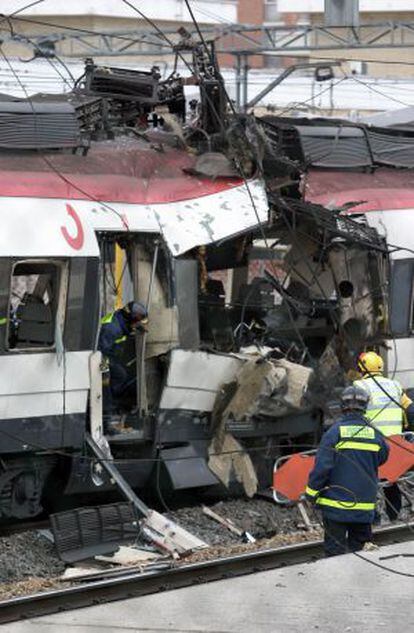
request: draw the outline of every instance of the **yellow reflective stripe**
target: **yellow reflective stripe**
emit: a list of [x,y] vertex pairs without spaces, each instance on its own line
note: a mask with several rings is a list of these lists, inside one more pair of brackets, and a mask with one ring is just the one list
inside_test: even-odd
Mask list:
[[377,427],[378,429],[383,435],[387,437],[393,435],[397,435],[402,433],[402,423],[394,425],[380,425]]
[[377,426],[383,422],[392,422],[396,423],[402,421],[402,409],[398,407],[391,407],[370,409],[366,411],[366,415],[367,419],[373,422]]
[[306,486],[305,493],[309,495],[310,496],[315,496],[317,495],[319,491],[311,488],[308,486]]
[[352,438],[356,436],[359,438],[370,438],[375,439],[375,430],[367,425],[349,425],[345,426],[340,426],[340,438]]
[[324,506],[342,509],[345,510],[361,510],[366,511],[375,510],[375,503],[368,503],[348,501],[338,501],[334,500],[324,497],[319,497],[316,501],[317,504]]
[[335,449],[353,449],[357,450],[377,452],[380,450],[380,446],[378,444],[374,444],[363,442],[343,441],[336,444]]
[[115,341],[116,344],[120,343],[126,340],[127,338],[127,337],[125,334],[124,336],[117,338]]
[[114,314],[114,312],[112,312],[104,316],[101,320],[101,325],[106,324],[111,322]]
[[4,318],[0,318],[0,325],[4,325],[7,324],[7,319],[5,316]]

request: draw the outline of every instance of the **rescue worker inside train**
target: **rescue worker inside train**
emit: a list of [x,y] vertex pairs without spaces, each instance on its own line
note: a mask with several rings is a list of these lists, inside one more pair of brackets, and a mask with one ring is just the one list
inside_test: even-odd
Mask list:
[[341,405],[343,416],[323,435],[316,457],[315,465],[309,476],[306,495],[322,512],[324,531],[324,551],[327,556],[342,554],[348,551],[357,551],[362,549],[365,543],[370,542],[372,537],[371,527],[374,521],[378,486],[378,468],[388,459],[389,449],[383,434],[369,424],[364,416],[369,400],[368,392],[353,385],[344,389],[341,395]]
[[132,340],[132,352],[129,359],[125,352],[131,339],[137,330],[144,332],[148,319],[147,309],[142,303],[131,301],[120,309],[108,314],[102,318],[98,344],[98,349],[103,355],[103,365],[109,367],[109,384],[112,401],[104,408],[108,408],[114,403],[120,403],[125,408],[132,408],[136,401],[137,386],[136,381],[135,352],[134,340]]
[[[414,405],[412,401],[406,394],[398,381],[388,378],[383,375],[384,364],[382,358],[372,350],[358,355],[358,368],[362,373],[362,379],[356,380],[353,384],[365,390],[369,397],[369,401],[367,409],[366,416],[370,424],[382,432],[385,437],[401,434],[407,427],[408,421],[412,421],[414,414]],[[386,507],[386,513],[391,521],[397,520],[402,504],[401,492],[397,484],[393,484],[384,488],[384,492]]]

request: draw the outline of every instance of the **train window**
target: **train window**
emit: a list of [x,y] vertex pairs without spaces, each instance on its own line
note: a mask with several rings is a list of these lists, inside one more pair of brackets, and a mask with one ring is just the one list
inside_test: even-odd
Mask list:
[[25,260],[15,264],[12,271],[10,289],[8,340],[8,349],[17,350],[32,348],[53,348],[55,344],[55,336],[57,319],[60,305],[62,301],[60,300],[64,267],[62,262],[38,261]]

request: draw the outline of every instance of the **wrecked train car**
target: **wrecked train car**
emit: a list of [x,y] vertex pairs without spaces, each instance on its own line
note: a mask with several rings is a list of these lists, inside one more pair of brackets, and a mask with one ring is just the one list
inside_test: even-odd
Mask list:
[[[239,482],[250,495],[270,481],[269,468],[284,446],[314,442],[321,427],[321,380],[326,393],[340,379],[332,374],[354,348],[340,338],[343,332],[356,337],[377,335],[384,296],[367,300],[367,286],[382,271],[383,250],[376,233],[356,224],[350,228],[328,218],[327,211],[271,198],[272,220],[266,236],[289,245],[284,258],[288,284],[270,272],[248,284],[248,249],[258,231],[258,221],[268,224],[269,205],[261,180],[208,180],[184,174],[181,168],[193,159],[166,149],[162,155],[135,141],[124,141],[120,150],[97,143],[81,161],[75,156],[52,157],[55,170],[46,169],[40,156],[2,158],[1,205],[7,216],[1,238],[2,313],[1,330],[2,362],[1,397],[2,517],[25,517],[37,515],[44,504],[53,504],[55,491],[73,495],[110,490],[114,486],[85,450],[85,432],[98,441],[106,437],[109,458],[114,458],[121,473],[136,488],[148,487],[155,476],[171,490],[215,488]],[[102,411],[101,374],[96,346],[100,317],[108,308],[104,303],[110,255],[116,244],[125,254],[124,280],[130,297],[146,298],[150,315],[147,337],[129,341],[124,353],[132,356],[131,370],[137,378],[137,402],[134,410]],[[233,293],[225,300],[222,281],[212,278],[217,270],[233,269]],[[139,170],[153,161],[149,180]],[[296,223],[292,234],[281,225],[287,221]],[[261,254],[272,262],[273,250],[266,247]],[[354,304],[348,297],[350,284],[355,285]],[[98,201],[83,199],[83,190]],[[134,176],[124,176],[127,165]]]
[[[87,156],[65,155],[30,155],[2,155],[0,185],[4,227],[1,234],[1,342],[2,364],[1,394],[2,518],[34,516],[54,501],[56,493],[74,494],[109,490],[113,486],[84,449],[86,431],[99,441],[107,433],[108,457],[116,459],[121,472],[134,488],[148,486],[159,458],[172,489],[217,486],[220,482],[220,464],[208,466],[210,443],[217,434],[211,419],[221,387],[234,379],[250,355],[240,354],[233,333],[241,319],[242,305],[226,307],[221,289],[207,277],[212,270],[242,266],[254,230],[268,219],[268,204],[262,181],[253,178],[247,184],[239,179],[210,180],[185,173],[195,160],[191,155],[166,148],[162,154],[141,141],[125,140],[92,144]],[[133,411],[105,411],[102,419],[101,376],[96,350],[100,319],[109,306],[103,304],[107,290],[108,261],[115,245],[125,253],[124,281],[129,287],[130,298],[139,297],[148,302],[151,323],[144,341],[127,341],[135,361],[130,365],[137,378],[137,404]],[[245,455],[240,441],[251,438],[260,445],[269,436],[290,438],[317,431],[319,420],[313,411],[293,429],[285,419],[283,428],[251,420],[248,425],[226,427],[221,452],[232,442],[234,454]],[[232,462],[230,479],[244,470],[247,490],[255,491],[255,474],[248,459],[239,469]],[[296,397],[295,407],[300,409],[300,398]]]
[[344,209],[348,217],[359,218],[382,235],[389,248],[390,270],[388,279],[389,291],[389,305],[384,342],[378,349],[384,359],[387,370],[412,394],[414,389],[413,348],[414,342],[412,337],[413,321],[413,259],[412,255],[413,245],[411,229],[413,220],[414,198],[414,183],[412,172],[406,170],[401,171],[382,168],[371,174],[359,174],[349,183],[349,174],[342,172],[336,174],[335,187],[327,180],[324,172],[316,173],[311,175],[309,196],[332,208]]
[[[282,452],[316,443],[326,399],[342,381],[362,337],[381,338],[386,307],[384,246],[375,231],[283,194],[295,194],[298,167],[268,149],[259,156],[247,136],[256,138],[259,150],[263,139],[247,119],[227,119],[225,133],[217,129],[217,120],[202,108],[185,136],[180,125],[171,122],[172,131],[160,130],[155,104],[161,102],[182,119],[185,115],[182,85],[174,79],[161,86],[156,73],[118,73],[88,64],[84,90],[61,103],[39,96],[33,103],[6,102],[6,123],[24,115],[28,124],[0,156],[0,202],[4,227],[0,236],[0,349],[3,370],[0,382],[0,519],[28,518],[53,509],[63,496],[99,499],[116,487],[91,448],[94,442],[134,489],[203,490],[243,488],[248,495],[270,485],[274,459]],[[138,298],[149,307],[148,333],[127,338],[121,350],[137,392],[134,404],[107,404],[97,343],[101,317],[113,308],[121,287],[123,302]],[[111,278],[119,253],[124,257],[120,278]],[[251,275],[253,255],[261,258],[261,274]],[[220,77],[209,78],[207,88],[220,88]],[[267,180],[257,177],[256,164],[261,164]],[[213,89],[215,109],[225,108]]]

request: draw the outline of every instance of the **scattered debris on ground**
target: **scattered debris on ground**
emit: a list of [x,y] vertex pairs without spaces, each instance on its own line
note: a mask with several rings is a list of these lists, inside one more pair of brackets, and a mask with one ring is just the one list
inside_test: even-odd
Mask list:
[[[295,506],[288,507],[280,506],[263,499],[254,499],[250,500],[240,498],[218,502],[209,509],[225,520],[229,520],[243,533],[249,533],[256,539],[267,538],[279,533],[284,534],[291,533],[303,529],[303,520]],[[197,506],[178,509],[168,514],[174,521],[208,543],[210,546],[235,544],[241,542],[241,537],[205,514],[202,506]]]
[[[208,544],[208,548],[194,552],[178,561],[151,551],[150,547],[138,538],[127,547],[121,546],[115,556],[99,556],[69,568],[59,559],[53,544],[45,535],[46,531],[29,531],[0,538],[0,600],[5,600],[15,596],[26,595],[67,586],[76,582],[87,582],[95,577],[117,574],[128,568],[132,571],[139,571],[200,562],[262,549],[280,547],[320,539],[323,533],[312,508],[306,507],[306,514],[311,523],[305,522],[298,506],[281,506],[261,498],[250,499],[237,498],[218,502],[208,507],[201,505],[177,509],[168,513],[168,517]],[[408,502],[402,513],[401,520],[412,519]],[[387,518],[383,517],[382,525],[388,524]],[[256,541],[249,540],[246,535],[251,535]],[[379,508],[383,514],[382,502]],[[410,501],[411,494],[406,495]]]

